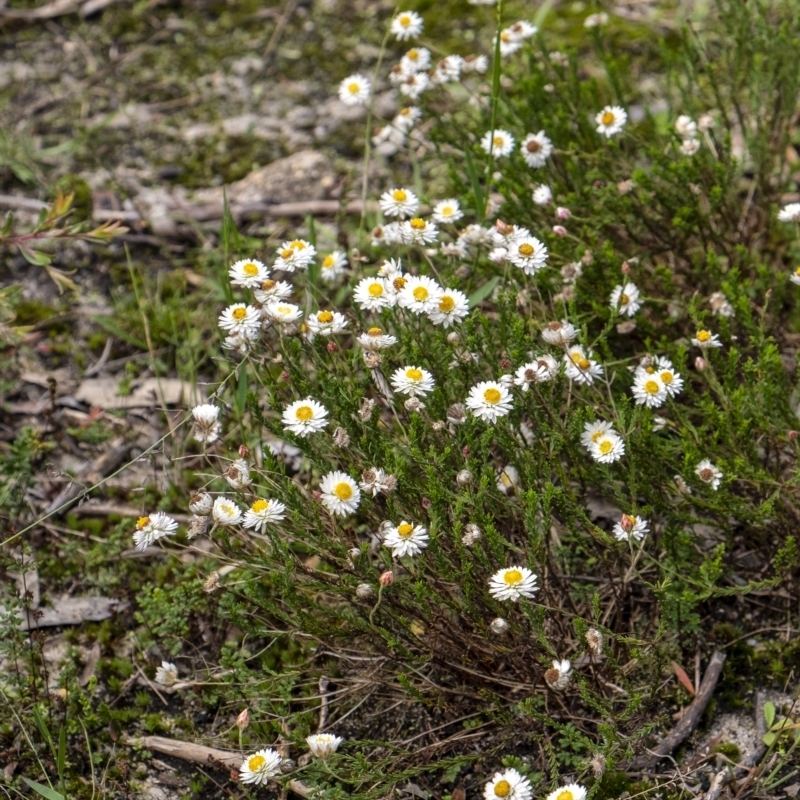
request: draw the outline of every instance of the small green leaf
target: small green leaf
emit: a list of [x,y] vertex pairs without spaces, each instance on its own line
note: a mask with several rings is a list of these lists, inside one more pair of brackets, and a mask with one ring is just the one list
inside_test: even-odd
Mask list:
[[767,733],[762,737],[762,741],[768,746],[771,746],[776,740],[777,736],[773,733]]
[[479,304],[490,295],[499,282],[500,280],[500,276],[495,276],[482,286],[477,289],[469,298],[469,304],[470,308],[473,308]]
[[23,779],[28,785],[31,788],[47,800],[66,800],[66,797],[62,794],[49,787],[27,778],[23,776]]
[[767,701],[764,705],[764,715],[767,727],[771,728],[775,719],[776,709],[773,703]]
[[57,769],[59,777],[63,778],[65,769],[66,753],[66,726],[62,725],[59,734],[59,740],[57,758]]

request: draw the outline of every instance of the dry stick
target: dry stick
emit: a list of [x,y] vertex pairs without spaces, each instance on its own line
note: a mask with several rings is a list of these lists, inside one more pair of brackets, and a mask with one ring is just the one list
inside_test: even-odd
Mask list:
[[[142,737],[127,737],[123,740],[129,745],[151,750],[180,759],[203,764],[213,768],[232,770],[238,770],[244,759],[239,753],[232,752],[158,736],[146,736]],[[303,797],[312,797],[312,789],[299,780],[290,780],[287,787],[295,793]]]
[[326,676],[321,676],[319,680],[320,705],[319,716],[319,721],[317,733],[323,733],[327,719],[328,705],[328,690],[330,682]]
[[694,699],[688,707],[675,727],[645,756],[640,756],[633,760],[632,765],[634,769],[649,769],[655,766],[661,758],[668,756],[680,743],[684,741],[696,727],[712,696],[722,671],[726,655],[719,651],[714,651],[700,686]]

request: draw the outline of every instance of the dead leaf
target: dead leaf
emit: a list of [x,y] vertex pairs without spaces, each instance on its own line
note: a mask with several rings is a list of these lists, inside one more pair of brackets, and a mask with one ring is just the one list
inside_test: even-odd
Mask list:
[[132,383],[132,392],[126,395],[120,394],[118,381],[113,378],[95,378],[84,380],[75,392],[74,398],[91,406],[104,409],[147,408],[157,408],[162,405],[192,405],[202,402],[196,387],[189,383],[175,378],[165,378],[159,379],[153,377]]
[[693,697],[695,694],[695,690],[693,684],[685,670],[676,662],[672,661],[673,671],[681,684]]
[[86,653],[85,664],[79,680],[79,686],[85,687],[95,672],[96,665],[100,658],[101,654],[101,647],[99,641],[95,641],[91,649]]
[[788,797],[793,798],[797,797],[798,793],[800,793],[800,783],[796,783],[789,786],[786,786],[783,791]]
[[[25,616],[20,623],[19,630],[30,630],[38,628],[80,624],[85,621],[100,621],[110,618],[114,613],[124,610],[128,607],[128,603],[114,599],[97,596],[96,597],[64,598],[53,601],[54,607],[39,608],[35,611],[23,612]],[[0,613],[5,613],[4,609],[0,606]]]

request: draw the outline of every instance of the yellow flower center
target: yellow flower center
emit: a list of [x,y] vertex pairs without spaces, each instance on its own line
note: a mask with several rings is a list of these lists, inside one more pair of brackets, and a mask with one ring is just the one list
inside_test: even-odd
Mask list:
[[402,116],[409,116],[411,113],[411,109],[410,107],[406,107],[402,109],[401,109],[399,113]]
[[673,374],[668,371],[662,371],[660,375],[662,382],[667,385],[671,384],[673,381]]
[[415,49],[411,49],[407,54],[407,56],[410,60],[415,61],[419,58],[419,52]]
[[605,438],[599,445],[599,449],[602,454],[606,455],[610,453],[613,448],[613,444],[611,440]]
[[352,82],[347,87],[350,94],[355,95],[359,93],[361,87],[359,83]]
[[353,491],[349,483],[345,482],[340,482],[333,488],[333,494],[341,500],[346,501],[352,497]]
[[423,286],[419,286],[414,289],[412,293],[414,298],[419,302],[423,302],[428,299],[429,295],[429,291]]
[[531,244],[527,243],[523,243],[518,247],[518,251],[520,255],[527,257],[531,256],[534,252],[534,248]]
[[266,760],[263,756],[259,755],[254,755],[249,758],[247,764],[249,771],[255,772],[259,770],[264,764]]
[[257,275],[259,271],[258,266],[250,262],[249,262],[244,265],[242,269],[244,274],[251,276]]
[[246,317],[247,311],[245,307],[239,307],[233,310],[232,315],[235,320],[240,321]]
[[794,275],[800,277],[800,267],[798,267],[795,271]]
[[294,250],[290,249],[292,248],[288,248],[284,250],[280,254],[283,259],[287,259],[292,257],[294,254]]
[[628,304],[630,300],[628,295],[623,293],[620,298],[620,305],[624,305]]
[[653,380],[649,380],[645,382],[644,387],[645,392],[652,395],[658,394],[660,388],[657,382]]
[[407,369],[405,374],[407,378],[413,381],[417,382],[423,379],[423,374],[421,370],[416,368]]
[[556,800],[574,800],[574,794],[569,790],[562,790],[557,796]]
[[374,282],[369,285],[368,290],[369,294],[374,297],[378,297],[382,295],[384,291],[382,283]]
[[138,519],[136,525],[137,529],[140,530],[144,529],[150,522],[150,518],[146,516]]
[[277,310],[279,314],[284,315],[288,315],[292,313],[292,309],[290,307],[283,305],[285,306],[278,306]]
[[496,388],[492,388],[484,390],[484,398],[487,403],[491,404],[495,404],[499,402],[502,396],[500,391]]
[[407,194],[403,189],[398,189],[392,192],[392,196],[395,201],[399,202],[403,202],[407,200]]
[[328,311],[323,311],[317,314],[317,318],[320,323],[328,323],[333,321],[334,317],[332,312]]
[[412,23],[412,18],[407,15],[402,15],[399,19],[401,26],[406,27],[410,26]]
[[538,141],[532,140],[526,144],[526,149],[531,153],[535,153],[537,152],[542,148]]
[[261,499],[254,501],[251,507],[252,512],[259,513],[268,509],[271,502]]
[[261,286],[262,290],[266,291],[270,290],[276,286],[276,281],[269,279],[262,282]]
[[[517,586],[523,579],[523,575],[521,571],[517,569],[510,569],[505,572],[503,576],[503,582],[510,586]],[[508,793],[508,789],[509,785],[506,781],[502,781],[505,785],[507,787],[505,792],[501,796],[506,796]],[[495,790],[497,793],[497,788]]]
[[453,208],[450,206],[445,206],[440,210],[440,214],[443,216],[449,216],[453,214]]
[[503,31],[500,36],[502,42],[509,42],[511,38],[509,33]]
[[502,147],[505,142],[504,138],[501,136],[497,135],[495,136],[494,136],[492,141],[495,148],[496,147]]
[[367,332],[367,335],[371,337],[377,337],[382,335],[382,329],[381,329],[377,327],[372,327],[374,328],[370,328]]
[[313,410],[309,405],[304,405],[297,408],[295,413],[298,420],[302,421],[306,421],[310,420],[313,416]]
[[410,220],[410,226],[415,230],[423,230],[426,226],[425,221],[420,218],[414,218]]
[[402,290],[405,286],[406,282],[406,278],[401,276],[397,276],[393,281],[393,286],[396,291]]
[[605,432],[603,430],[599,430],[592,434],[591,438],[592,442],[596,442],[603,436]]
[[324,259],[322,263],[322,268],[331,268],[334,264],[334,259],[332,255],[327,255]]
[[711,333],[706,330],[699,330],[696,337],[698,341],[703,342],[708,342],[711,338]]
[[602,116],[601,119],[602,124],[608,126],[612,124],[615,119],[615,115],[610,111],[605,111]]
[[230,517],[233,517],[235,513],[234,508],[229,502],[225,504],[220,504],[219,507],[223,514]]
[[397,531],[400,537],[404,539],[408,538],[412,534],[413,530],[413,526],[406,522],[404,522],[397,526]]
[[455,306],[455,301],[451,296],[445,295],[440,299],[439,304],[439,308],[443,313],[447,313],[453,310]]
[[293,240],[289,246],[293,249],[298,251],[305,249],[306,245],[303,241],[299,240]]

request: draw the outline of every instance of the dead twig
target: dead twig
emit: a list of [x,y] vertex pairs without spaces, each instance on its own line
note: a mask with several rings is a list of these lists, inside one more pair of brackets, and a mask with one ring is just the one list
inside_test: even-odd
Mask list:
[[[219,769],[238,770],[244,760],[241,754],[233,752],[158,736],[145,736],[143,737],[126,737],[125,743],[132,746],[151,750],[180,759],[202,764]],[[289,780],[288,787],[291,791],[303,797],[309,797],[313,796],[313,790],[302,782],[297,780]]]
[[634,759],[631,765],[633,769],[649,769],[655,766],[659,760],[670,755],[677,746],[686,739],[696,727],[712,696],[722,671],[726,655],[719,651],[715,651],[712,656],[694,700],[688,707],[677,724],[652,750],[648,750],[648,754]]

